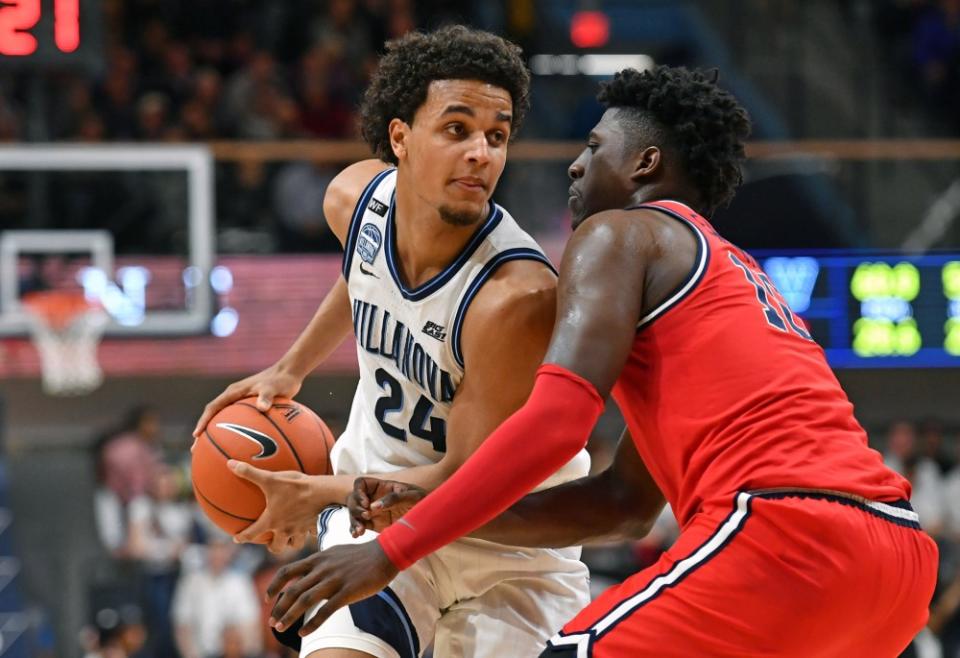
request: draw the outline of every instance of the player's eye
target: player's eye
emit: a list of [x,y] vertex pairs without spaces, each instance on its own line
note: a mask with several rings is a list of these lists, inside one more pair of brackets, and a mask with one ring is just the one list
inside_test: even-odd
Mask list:
[[588,142],[587,147],[591,152],[592,153],[596,151],[599,146],[600,145],[594,142]]
[[505,132],[498,130],[490,134],[488,139],[492,145],[501,145],[506,142],[507,137]]
[[462,136],[466,133],[464,126],[459,123],[450,123],[445,128],[446,132],[454,136]]

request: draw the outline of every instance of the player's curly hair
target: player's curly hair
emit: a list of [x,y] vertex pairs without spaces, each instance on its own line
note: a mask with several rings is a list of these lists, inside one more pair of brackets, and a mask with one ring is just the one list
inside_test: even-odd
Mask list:
[[607,107],[635,109],[644,119],[650,119],[662,138],[681,156],[684,171],[692,184],[698,189],[704,209],[708,214],[731,200],[742,179],[740,163],[745,158],[743,141],[750,133],[751,124],[747,112],[730,93],[716,85],[716,70],[709,73],[680,67],[659,66],[643,72],[628,68],[619,72],[611,80],[601,84],[598,100]]
[[386,162],[398,164],[391,147],[388,127],[393,117],[411,123],[417,110],[425,101],[430,83],[435,80],[479,80],[507,90],[512,99],[511,137],[518,130],[529,107],[530,74],[523,61],[519,47],[494,34],[453,24],[428,33],[412,32],[386,43],[386,51],[365,93],[360,109],[361,133],[377,157]]

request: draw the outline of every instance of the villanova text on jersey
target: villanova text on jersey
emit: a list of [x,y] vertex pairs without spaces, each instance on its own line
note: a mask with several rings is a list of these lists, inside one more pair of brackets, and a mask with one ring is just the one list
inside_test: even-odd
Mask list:
[[441,368],[418,342],[414,333],[401,322],[395,320],[389,311],[359,299],[353,299],[354,333],[360,346],[369,353],[393,362],[397,370],[409,381],[415,384],[436,403],[448,403],[452,401],[456,390],[452,375]]

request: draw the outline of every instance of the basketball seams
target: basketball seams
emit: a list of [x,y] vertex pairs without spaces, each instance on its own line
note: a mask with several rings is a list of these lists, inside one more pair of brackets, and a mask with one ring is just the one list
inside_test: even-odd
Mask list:
[[241,516],[230,512],[220,507],[202,493],[196,483],[194,481],[194,489],[195,493],[214,509],[223,514],[232,518],[245,521],[252,522],[256,521],[256,519]]
[[293,444],[286,435],[277,423],[269,416],[269,412],[263,412],[254,405],[240,401],[233,404],[240,406],[249,407],[266,418],[280,434],[283,439],[289,448],[299,467],[300,473],[306,473],[304,466]]
[[204,433],[212,445],[227,459],[235,459],[232,457],[215,441],[213,437],[210,433],[208,429],[204,429]]

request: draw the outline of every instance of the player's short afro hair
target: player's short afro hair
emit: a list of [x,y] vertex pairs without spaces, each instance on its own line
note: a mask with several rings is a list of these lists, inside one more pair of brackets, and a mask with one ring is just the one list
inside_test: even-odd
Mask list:
[[612,80],[601,84],[598,100],[607,107],[633,109],[644,119],[652,120],[667,142],[666,146],[680,154],[684,171],[692,184],[698,189],[705,212],[709,214],[732,199],[736,189],[742,181],[740,162],[745,158],[743,141],[750,133],[750,120],[746,111],[731,94],[716,85],[716,71],[708,73],[678,67],[659,66],[643,72],[628,68],[615,74]]
[[360,109],[361,133],[377,157],[386,162],[397,164],[397,159],[391,147],[388,129],[391,120],[396,117],[410,124],[417,110],[425,101],[430,83],[435,80],[477,80],[500,87],[509,93],[513,103],[511,136],[518,130],[529,107],[530,74],[523,61],[519,47],[491,33],[454,24],[429,33],[411,32],[386,44],[386,51],[365,93]]

